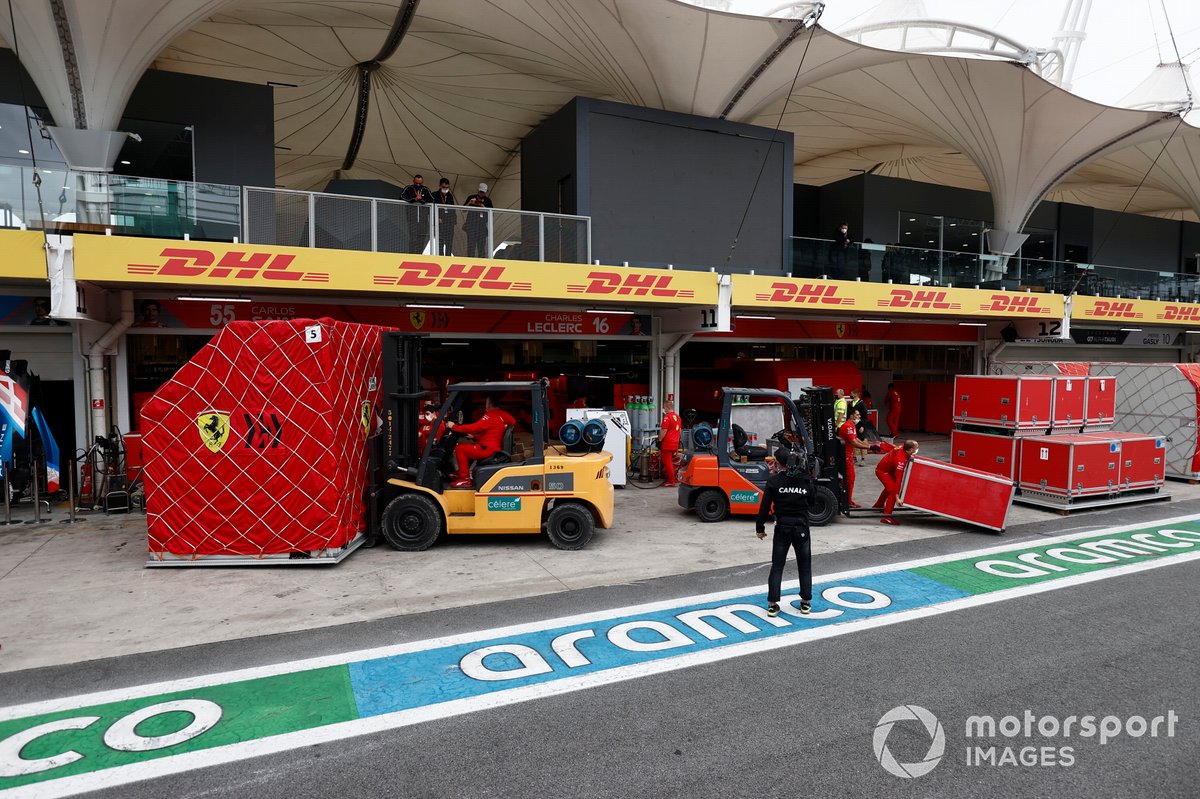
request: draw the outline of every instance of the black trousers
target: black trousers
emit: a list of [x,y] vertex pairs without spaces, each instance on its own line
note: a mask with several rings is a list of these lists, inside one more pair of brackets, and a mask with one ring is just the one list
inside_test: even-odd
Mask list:
[[774,530],[772,553],[772,565],[768,582],[768,602],[776,603],[780,600],[782,578],[789,549],[794,549],[796,553],[800,584],[800,597],[805,600],[812,600],[811,539],[807,520],[779,519]]

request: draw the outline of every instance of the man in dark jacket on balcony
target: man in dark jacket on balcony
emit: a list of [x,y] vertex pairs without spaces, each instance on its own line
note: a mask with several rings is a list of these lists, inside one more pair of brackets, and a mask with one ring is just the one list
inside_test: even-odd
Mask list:
[[431,191],[425,186],[423,177],[419,174],[413,176],[413,183],[403,189],[401,195],[401,200],[410,205],[402,209],[406,218],[409,237],[407,252],[416,254],[423,253],[429,241],[430,230],[429,226],[431,209],[427,208],[435,203],[435,199]]

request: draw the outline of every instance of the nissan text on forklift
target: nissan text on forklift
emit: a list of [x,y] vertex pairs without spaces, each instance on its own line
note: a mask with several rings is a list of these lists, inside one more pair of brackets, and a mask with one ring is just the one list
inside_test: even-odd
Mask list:
[[[427,393],[421,389],[421,337],[385,331],[383,335],[383,430],[372,438],[368,504],[369,542],[381,536],[398,551],[422,551],[444,534],[546,533],[553,546],[571,551],[587,546],[596,527],[607,528],[612,525],[614,493],[609,476],[610,453],[603,452],[604,423],[590,427],[570,421],[559,431],[559,443],[548,436],[548,399],[546,382],[484,382],[452,384],[423,447],[418,447],[418,415]],[[459,422],[470,406],[483,407],[485,397],[504,405],[528,426],[532,446],[517,450],[514,425],[506,428],[499,450],[473,463],[469,485],[453,487],[454,449],[462,435],[449,428],[447,421]]]
[[[715,431],[705,423],[692,429],[693,455],[688,462],[678,489],[678,502],[681,507],[695,511],[701,522],[719,522],[731,515],[757,515],[765,484],[771,475],[770,446],[778,448],[802,447],[809,453],[817,486],[816,506],[810,512],[810,524],[826,525],[840,513],[849,516],[849,499],[838,468],[844,463],[844,449],[835,432],[832,389],[825,387],[805,388],[797,400],[780,390],[723,387],[720,417]],[[747,423],[777,425],[779,430],[767,439],[767,447],[751,446],[742,425],[733,418],[740,412]]]

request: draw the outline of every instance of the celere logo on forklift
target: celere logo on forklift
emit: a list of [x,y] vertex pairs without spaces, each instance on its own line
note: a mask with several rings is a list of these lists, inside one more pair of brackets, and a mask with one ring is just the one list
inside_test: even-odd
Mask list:
[[521,497],[488,497],[487,506],[489,511],[521,511]]

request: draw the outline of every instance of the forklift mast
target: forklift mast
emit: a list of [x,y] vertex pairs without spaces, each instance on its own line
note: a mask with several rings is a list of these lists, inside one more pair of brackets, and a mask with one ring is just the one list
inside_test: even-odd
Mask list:
[[804,388],[801,396],[796,401],[805,425],[810,433],[814,454],[821,464],[821,476],[828,476],[829,469],[836,475],[838,466],[844,458],[841,442],[838,437],[834,422],[834,398],[832,388],[822,386]]
[[422,351],[422,336],[386,331],[382,333],[383,411],[383,430],[380,443],[382,450],[376,466],[387,471],[406,469],[417,466],[421,453],[417,452],[418,420],[422,402],[427,394],[421,387]]

